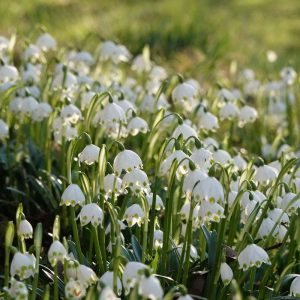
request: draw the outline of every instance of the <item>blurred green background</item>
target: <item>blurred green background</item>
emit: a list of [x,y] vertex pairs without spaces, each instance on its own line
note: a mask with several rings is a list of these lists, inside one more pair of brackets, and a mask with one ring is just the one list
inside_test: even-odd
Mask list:
[[[201,70],[201,64],[207,64],[211,67],[220,66],[228,66],[230,61],[235,60],[241,65],[256,68],[263,68],[267,66],[266,51],[270,49],[275,50],[278,55],[278,59],[273,68],[279,68],[288,63],[293,64],[297,69],[300,65],[300,0],[165,0],[22,0],[18,1],[2,0],[0,4],[0,33],[6,35],[14,32],[26,39],[34,41],[38,33],[38,25],[44,25],[50,33],[54,35],[62,45],[69,46],[83,47],[92,50],[99,42],[99,37],[103,39],[110,39],[123,43],[135,54],[141,51],[145,44],[149,44],[157,62],[182,72],[196,72]],[[95,34],[87,41],[86,37],[91,33]]]

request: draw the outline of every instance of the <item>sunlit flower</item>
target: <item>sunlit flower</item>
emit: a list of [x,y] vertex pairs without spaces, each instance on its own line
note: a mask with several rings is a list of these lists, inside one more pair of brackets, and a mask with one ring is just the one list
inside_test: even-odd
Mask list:
[[135,168],[142,168],[143,166],[141,158],[134,152],[130,150],[124,150],[120,152],[119,152],[115,158],[114,161],[113,166],[114,172],[115,170],[116,175],[120,175],[123,170],[127,172],[131,171]]
[[229,265],[227,263],[223,262],[222,264],[221,262],[220,273],[222,281],[224,284],[225,285],[229,284],[233,278],[233,272]]
[[154,275],[150,275],[149,277],[144,277],[140,280],[139,285],[138,292],[139,294],[147,299],[156,300],[162,299],[164,294],[160,282]]
[[102,209],[95,203],[89,203],[91,204],[87,204],[82,207],[81,211],[78,216],[80,218],[80,222],[82,226],[84,226],[90,223],[94,226],[96,227],[100,225],[101,226],[103,225],[104,215]]
[[78,156],[80,162],[83,162],[87,164],[87,165],[91,165],[96,162],[97,162],[99,157],[100,149],[99,147],[93,144],[89,144],[91,145],[87,145],[83,150]]
[[[113,289],[113,281],[114,273],[110,271],[106,271],[100,278],[99,281],[105,285],[106,286],[111,287],[109,288]],[[122,292],[122,285],[121,281],[118,276],[117,279],[117,293],[119,296]]]
[[145,215],[143,210],[140,205],[136,204],[134,204],[127,208],[124,214],[124,218],[123,219],[127,221],[128,226],[131,227],[135,225],[136,223],[139,227],[144,221]]
[[87,287],[95,283],[98,279],[94,271],[90,268],[84,265],[79,265],[77,268],[77,280],[85,287]]
[[86,290],[82,283],[79,281],[75,281],[75,280],[71,278],[67,283],[65,286],[65,295],[68,300],[79,300],[86,296]]
[[76,184],[70,184],[65,190],[62,195],[61,198],[61,203],[59,204],[63,205],[70,206],[68,205],[74,206],[78,204],[79,205],[83,205],[85,201],[85,197],[79,186]]
[[244,270],[244,271],[250,268],[251,267],[260,267],[263,263],[270,264],[270,261],[268,255],[265,250],[258,246],[254,244],[250,244],[245,247],[241,252],[238,257],[238,261],[240,268]]
[[67,251],[64,246],[60,241],[56,240],[51,244],[51,245],[48,251],[48,259],[52,266],[56,265],[58,261],[63,262],[64,260],[67,256]]
[[26,220],[21,220],[19,224],[18,231],[18,235],[24,238],[25,239],[32,238],[33,233],[33,229],[31,224]]
[[36,260],[33,254],[26,253],[16,252],[11,262],[10,269],[10,273],[13,277],[17,275],[21,280],[23,280],[34,276],[34,271]]

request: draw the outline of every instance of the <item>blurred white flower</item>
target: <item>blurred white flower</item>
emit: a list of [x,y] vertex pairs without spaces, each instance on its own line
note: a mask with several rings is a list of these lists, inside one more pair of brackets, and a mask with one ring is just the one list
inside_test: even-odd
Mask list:
[[225,284],[223,285],[228,285],[231,281],[233,278],[233,272],[229,265],[227,263],[223,262],[220,267],[220,273],[222,281]]
[[144,277],[140,280],[139,285],[138,292],[139,294],[147,299],[156,300],[162,299],[164,294],[160,282],[154,275],[150,275],[149,277]]
[[[110,271],[106,271],[100,278],[99,281],[105,285],[106,286],[111,287],[109,288],[113,289],[113,282],[114,272]],[[117,294],[120,295],[121,295],[122,291],[122,285],[121,281],[118,276],[117,279]]]

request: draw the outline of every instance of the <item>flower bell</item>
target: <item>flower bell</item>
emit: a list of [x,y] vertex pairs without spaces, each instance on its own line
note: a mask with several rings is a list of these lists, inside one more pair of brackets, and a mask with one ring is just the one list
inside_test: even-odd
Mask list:
[[77,205],[77,204],[82,206],[83,205],[85,201],[85,197],[82,191],[78,185],[76,184],[70,184],[65,190],[62,195],[61,197],[61,201],[60,205],[73,206],[73,207]]
[[260,267],[263,263],[270,264],[269,256],[268,255],[264,249],[254,244],[250,244],[245,247],[241,252],[238,257],[238,261],[240,268],[244,270],[244,271],[249,269],[251,267]]
[[181,134],[184,140],[185,140],[191,137],[196,137],[198,136],[196,130],[187,124],[183,123],[183,124],[178,125],[174,131],[172,135],[172,138],[173,136],[176,140]]
[[133,169],[133,170],[125,174],[123,178],[122,187],[125,189],[127,186],[131,191],[132,193],[137,194],[141,193],[142,192],[148,193],[150,191],[149,182],[147,174],[143,171],[139,169]]
[[259,167],[258,167],[254,176],[254,179],[258,181],[260,184],[265,185],[269,184],[272,181],[276,179],[278,175],[278,171],[275,168],[268,165],[263,165]]
[[252,107],[248,106],[243,106],[245,107],[241,108],[239,118],[239,126],[242,127],[247,124],[250,123],[254,123],[258,116],[257,110]]
[[84,265],[79,265],[77,268],[77,280],[86,288],[91,285],[95,283],[98,279],[94,271],[90,268]]
[[154,236],[153,245],[155,249],[162,248],[163,244],[163,232],[160,230],[155,230],[154,232]]
[[214,161],[220,163],[222,165],[229,165],[232,161],[232,159],[230,155],[227,151],[220,149],[217,150],[213,152],[213,157]]
[[122,187],[122,181],[120,178],[113,174],[107,174],[104,178],[104,190],[107,196],[111,197],[114,190],[115,197],[123,193],[124,191]]
[[71,124],[76,124],[78,121],[82,119],[82,114],[80,110],[73,104],[69,104],[62,108],[60,115],[61,117],[61,118],[68,122],[73,123]]
[[32,254],[26,253],[16,252],[12,260],[10,267],[10,272],[11,276],[15,276],[17,275],[22,280],[29,278],[30,276],[34,277],[34,271],[36,259],[35,258]]
[[[164,205],[162,200],[160,196],[158,195],[156,195],[156,199],[155,208],[157,211],[162,210],[164,209]],[[153,193],[149,193],[151,194],[146,194],[146,198],[150,209],[152,207],[153,199]]]
[[161,169],[160,169],[162,174],[165,175],[169,172],[173,162],[175,160],[180,164],[178,167],[177,172],[178,176],[181,175],[185,175],[187,172],[189,168],[189,164],[188,157],[182,150],[176,150],[171,154],[163,161],[161,165]]
[[131,261],[133,262],[128,262],[125,267],[122,276],[122,281],[125,291],[125,295],[129,294],[131,288],[133,288],[138,281],[139,283],[139,281],[143,275],[144,270],[149,268],[145,264],[138,262]]
[[90,223],[95,227],[99,226],[99,224],[102,228],[103,224],[104,216],[102,209],[95,203],[89,203],[91,204],[84,205],[81,210],[81,211],[78,216],[80,219],[81,226],[84,226]]
[[300,297],[300,277],[299,275],[295,277],[292,282],[290,288],[290,294],[291,296]]
[[25,239],[32,238],[33,233],[33,229],[31,224],[26,220],[21,220],[19,224],[18,231],[18,235],[24,238]]
[[178,85],[177,85],[172,92],[172,99],[176,102],[183,102],[187,101],[192,100],[197,96],[197,90],[191,85],[187,83],[182,83]]
[[137,204],[134,204],[132,205],[126,209],[123,220],[126,220],[128,224],[129,227],[131,227],[135,225],[136,223],[139,227],[144,221],[145,215],[143,210],[142,210],[141,206]]
[[57,46],[57,43],[55,39],[48,33],[44,33],[38,37],[36,41],[36,45],[43,51],[46,52],[51,50],[55,50]]
[[56,240],[54,241],[53,241],[48,251],[48,259],[52,266],[54,266],[58,263],[56,262],[63,262],[64,260],[67,256],[67,251],[64,246],[60,241]]
[[115,170],[116,175],[120,175],[123,170],[127,172],[129,172],[136,168],[142,168],[143,166],[141,158],[134,152],[130,150],[124,150],[120,152],[119,152],[115,158],[114,161],[113,166],[114,172]]
[[149,131],[149,127],[147,122],[143,119],[139,117],[133,117],[129,122],[127,126],[127,128],[129,132],[132,136],[135,136],[140,132],[145,134],[146,133]]
[[[100,277],[99,281],[105,285],[106,286],[111,287],[109,288],[113,289],[114,273],[114,272],[111,271],[107,271]],[[117,294],[120,295],[121,295],[122,291],[122,285],[121,281],[118,276],[117,279]]]
[[144,277],[140,280],[138,290],[138,294],[140,295],[146,299],[159,300],[163,298],[163,290],[161,286],[160,281],[153,275],[148,276],[150,277]]
[[209,112],[207,112],[200,116],[199,122],[200,128],[210,131],[215,131],[219,128],[219,124],[218,119],[216,116]]
[[191,155],[190,158],[196,165],[201,170],[206,173],[210,167],[213,159],[213,155],[212,152],[204,148],[200,148],[194,150]]
[[25,283],[18,281],[13,278],[11,278],[10,283],[10,288],[4,288],[4,290],[8,292],[9,296],[13,299],[18,300],[27,300],[28,298],[28,290]]
[[224,285],[228,285],[231,281],[233,278],[233,272],[229,265],[227,263],[223,262],[222,264],[221,262],[220,272],[221,278]]
[[219,115],[221,120],[231,120],[237,118],[239,114],[239,110],[237,106],[233,103],[226,103],[220,110]]
[[108,286],[107,286],[103,288],[100,295],[99,300],[118,300],[121,299],[117,297],[112,289]]
[[100,149],[98,146],[91,144],[85,147],[81,153],[79,153],[78,157],[80,162],[83,162],[88,165],[92,165],[93,163],[98,162],[99,155],[100,151]]
[[75,280],[71,278],[67,283],[65,286],[65,297],[69,300],[79,300],[86,296],[86,290],[82,283],[79,281],[75,281]]
[[212,203],[220,201],[221,202],[225,201],[224,200],[224,192],[223,187],[221,184],[216,178],[212,177],[207,177],[198,183],[195,187],[192,193],[196,200],[197,201],[208,201]]

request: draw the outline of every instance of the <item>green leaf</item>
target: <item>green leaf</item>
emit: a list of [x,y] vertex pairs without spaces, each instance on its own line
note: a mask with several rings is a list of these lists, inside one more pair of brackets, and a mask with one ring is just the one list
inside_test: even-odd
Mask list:
[[142,252],[142,248],[140,244],[135,236],[136,235],[132,235],[131,237],[131,241],[135,257],[136,257],[137,261],[140,261],[141,263]]

